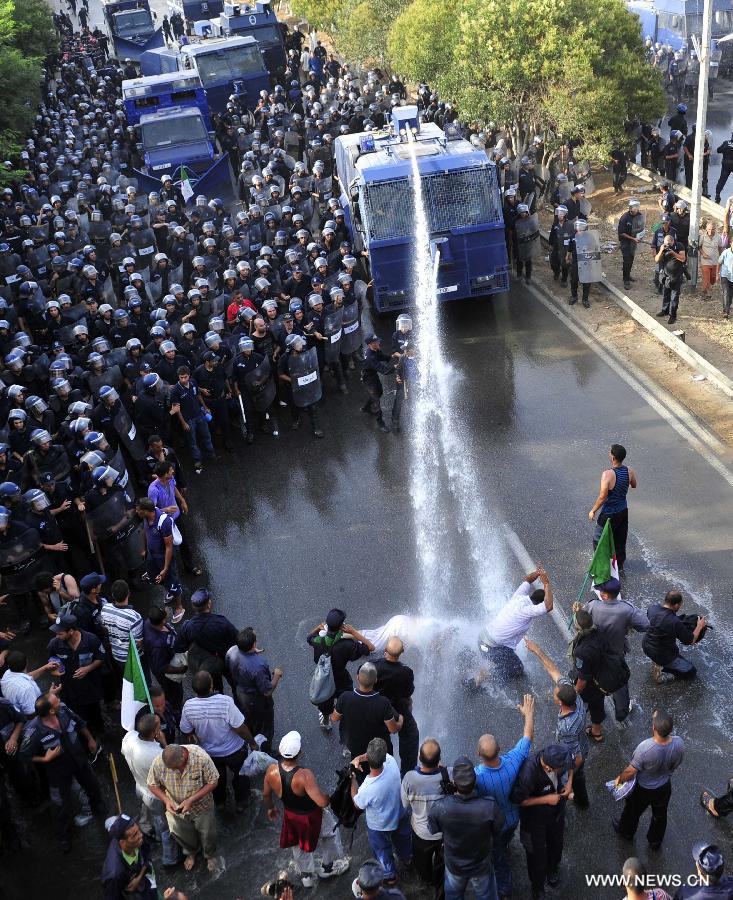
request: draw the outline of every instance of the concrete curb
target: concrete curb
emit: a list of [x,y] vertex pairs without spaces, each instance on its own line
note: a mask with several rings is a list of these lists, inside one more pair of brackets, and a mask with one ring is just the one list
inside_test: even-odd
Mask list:
[[[629,315],[656,338],[660,342],[677,355],[689,366],[705,374],[706,378],[730,398],[733,399],[733,381],[698,353],[669,331],[659,322],[625,294],[609,282],[605,275],[599,283],[607,290],[619,307]],[[546,243],[549,239],[549,232],[540,230],[541,237]]]
[[[658,187],[664,181],[669,180],[644,168],[635,163],[628,163],[627,168],[629,173]],[[708,215],[715,217],[721,224],[724,216],[724,206],[713,201],[703,196],[701,199],[701,210]],[[673,181],[673,190],[680,198],[685,200],[688,204],[692,204],[692,192],[683,185]]]

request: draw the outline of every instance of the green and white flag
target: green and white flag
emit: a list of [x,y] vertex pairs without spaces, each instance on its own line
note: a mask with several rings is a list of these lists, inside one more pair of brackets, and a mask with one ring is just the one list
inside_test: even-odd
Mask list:
[[183,198],[186,203],[194,196],[194,189],[191,183],[190,178],[186,169],[182,166],[181,171],[181,191]]
[[619,579],[619,574],[614,541],[609,519],[607,519],[589,567],[588,573],[592,580],[594,585],[602,584],[612,578]]
[[121,707],[121,725],[127,731],[134,730],[136,717],[140,709],[147,705],[152,711],[152,704],[135,641],[131,634],[127,658],[123,675]]

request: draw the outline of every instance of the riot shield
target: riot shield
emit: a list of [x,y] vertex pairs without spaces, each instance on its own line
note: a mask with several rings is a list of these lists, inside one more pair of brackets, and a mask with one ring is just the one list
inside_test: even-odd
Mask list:
[[581,198],[578,204],[579,206],[579,212],[582,217],[587,219],[590,215],[592,211],[592,206],[589,200],[585,198]]
[[257,367],[246,374],[243,379],[246,390],[257,412],[265,412],[274,401],[276,394],[276,386],[272,376],[269,357],[265,355]]
[[557,184],[557,190],[558,198],[562,204],[570,198],[570,194],[571,186],[568,180]]
[[521,217],[517,218],[515,222],[515,229],[517,241],[517,259],[522,262],[533,259],[539,255],[541,250],[540,241],[539,222],[537,213],[533,213],[525,219]]
[[3,540],[0,544],[0,578],[3,593],[18,594],[28,591],[32,584],[33,576],[39,572],[44,564],[44,556],[41,546],[41,540],[39,532],[35,529],[29,529],[14,540]]
[[586,196],[593,194],[595,190],[595,185],[593,176],[591,172],[590,164],[588,160],[584,160],[575,166],[575,178],[576,184],[582,184],[585,188]]
[[322,387],[318,364],[318,358],[316,348],[314,347],[300,353],[290,352],[289,371],[294,404],[300,408],[309,406],[320,400],[322,395]]
[[108,465],[115,469],[119,474],[117,482],[123,489],[126,489],[129,481],[129,473],[121,449],[118,448],[113,457],[108,461]]
[[144,459],[146,455],[146,449],[126,408],[120,404],[120,407],[115,415],[112,423],[121,443],[134,462],[138,462]]
[[355,298],[351,303],[344,305],[343,309],[342,330],[343,331],[340,343],[340,353],[347,356],[360,348],[362,341],[362,334],[358,302]]
[[590,284],[600,282],[602,277],[602,269],[600,243],[600,235],[595,229],[582,232],[578,232],[575,237],[575,242],[578,270],[578,281],[582,284]]
[[113,546],[121,551],[127,568],[133,570],[142,565],[144,544],[143,526],[135,512],[133,504],[124,491],[113,491],[99,507],[86,513],[86,519],[89,524],[94,538],[100,549],[100,556],[104,553],[105,547]]
[[102,387],[108,385],[114,387],[118,392],[122,389],[123,381],[122,373],[118,365],[113,365],[98,373],[91,372],[87,373],[86,381],[90,392],[97,398]]
[[338,360],[341,352],[341,344],[343,333],[343,327],[344,309],[342,305],[341,307],[332,309],[329,313],[324,316],[322,328],[324,337],[326,338],[324,353],[325,362],[329,364]]

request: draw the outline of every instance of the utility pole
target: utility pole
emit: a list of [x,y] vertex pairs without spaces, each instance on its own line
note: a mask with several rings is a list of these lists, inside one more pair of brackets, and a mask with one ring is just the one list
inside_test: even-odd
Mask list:
[[[699,232],[702,190],[703,159],[708,99],[708,84],[710,64],[713,0],[704,0],[703,21],[701,43],[696,49],[700,63],[693,167],[692,202],[690,214],[691,268],[691,285],[696,288],[698,278],[699,256]],[[697,44],[696,37],[693,35],[693,43]]]

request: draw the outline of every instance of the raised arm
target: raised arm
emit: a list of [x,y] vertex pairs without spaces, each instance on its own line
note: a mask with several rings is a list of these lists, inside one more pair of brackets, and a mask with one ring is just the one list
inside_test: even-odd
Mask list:
[[538,645],[533,641],[525,637],[524,640],[525,645],[530,652],[536,655],[553,682],[557,683],[562,676],[562,674],[552,659],[550,659]]

